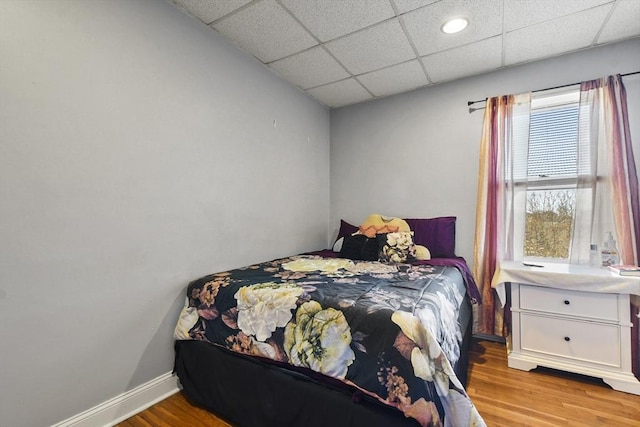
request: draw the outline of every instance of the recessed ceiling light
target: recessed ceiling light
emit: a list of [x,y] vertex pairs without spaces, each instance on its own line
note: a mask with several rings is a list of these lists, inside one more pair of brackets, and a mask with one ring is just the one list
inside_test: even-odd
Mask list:
[[468,26],[469,22],[466,18],[456,18],[449,20],[442,25],[441,30],[443,32],[449,34],[460,32]]

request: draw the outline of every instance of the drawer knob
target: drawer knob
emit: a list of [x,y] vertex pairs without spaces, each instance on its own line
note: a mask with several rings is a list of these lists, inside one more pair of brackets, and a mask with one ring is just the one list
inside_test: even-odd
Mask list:
[[570,305],[570,301],[568,300],[564,300],[564,304],[566,305]]
[[566,336],[565,335],[564,339],[567,343],[568,342],[571,340],[570,337]]

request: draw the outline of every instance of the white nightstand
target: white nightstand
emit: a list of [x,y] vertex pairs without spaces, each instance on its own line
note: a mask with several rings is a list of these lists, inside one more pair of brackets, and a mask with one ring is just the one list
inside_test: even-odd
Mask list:
[[527,267],[520,263],[502,263],[495,282],[500,294],[501,283],[511,282],[511,303],[512,321],[511,334],[508,338],[508,367],[528,370],[542,366],[601,378],[614,389],[640,395],[640,382],[632,373],[632,357],[640,357],[630,344],[632,331],[630,294],[640,295],[640,278],[618,276],[605,269],[553,264],[541,264],[545,267]]

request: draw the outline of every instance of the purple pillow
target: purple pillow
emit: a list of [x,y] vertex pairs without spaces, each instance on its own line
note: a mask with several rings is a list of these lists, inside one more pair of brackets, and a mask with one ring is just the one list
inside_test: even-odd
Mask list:
[[336,241],[343,237],[350,235],[354,233],[359,230],[359,227],[351,224],[341,219],[340,228],[337,236]]
[[414,243],[428,248],[432,258],[455,258],[455,229],[456,217],[436,217],[438,218],[420,219],[405,219],[411,229],[414,233]]

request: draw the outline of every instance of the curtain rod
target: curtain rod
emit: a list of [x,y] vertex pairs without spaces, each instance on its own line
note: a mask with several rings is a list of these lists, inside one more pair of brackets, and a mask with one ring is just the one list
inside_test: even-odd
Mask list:
[[[572,86],[579,84],[580,84],[580,82],[576,82],[576,83],[561,85],[544,89],[540,89],[531,91],[532,93],[562,88]],[[467,105],[470,106],[474,104],[482,102],[486,102],[486,99],[481,99],[483,100],[469,101],[468,100]],[[622,74],[619,76],[623,77],[631,75],[640,74],[640,71],[637,71],[633,72]]]

